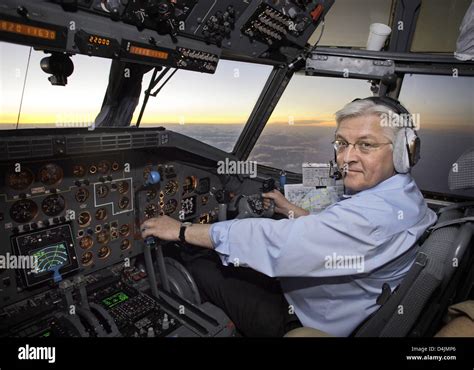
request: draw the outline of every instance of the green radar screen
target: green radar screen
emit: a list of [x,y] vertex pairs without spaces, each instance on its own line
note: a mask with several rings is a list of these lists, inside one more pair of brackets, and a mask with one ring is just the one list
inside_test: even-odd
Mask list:
[[57,244],[51,245],[35,251],[32,255],[35,259],[37,263],[36,268],[31,271],[35,274],[41,274],[49,272],[53,272],[53,276],[54,282],[58,282],[62,279],[59,270],[60,268],[68,263],[68,252],[65,243],[59,243]]
[[74,240],[70,224],[63,224],[53,227],[39,230],[29,233],[24,233],[13,238],[12,243],[13,250],[16,255],[22,257],[27,257],[31,260],[27,267],[19,269],[24,288],[29,288],[40,284],[53,282],[57,283],[61,281],[62,277],[78,269],[78,262],[75,250]]

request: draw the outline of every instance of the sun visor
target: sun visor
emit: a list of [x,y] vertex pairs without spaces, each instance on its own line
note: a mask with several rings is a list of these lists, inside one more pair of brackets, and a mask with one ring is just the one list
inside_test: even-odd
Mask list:
[[95,127],[121,127],[130,126],[134,111],[139,102],[140,94],[142,90],[142,85],[143,75],[151,70],[152,66],[122,62],[114,59],[111,64],[108,86],[106,92],[103,104],[100,112],[95,119]]

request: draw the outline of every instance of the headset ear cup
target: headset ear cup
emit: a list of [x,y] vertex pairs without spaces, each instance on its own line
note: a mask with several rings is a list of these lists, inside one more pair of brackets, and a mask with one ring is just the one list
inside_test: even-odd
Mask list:
[[413,129],[409,128],[410,129],[406,129],[406,133],[407,151],[409,158],[409,163],[410,167],[413,167],[418,161],[420,157],[420,140],[416,133]]
[[420,157],[420,140],[416,133],[413,129],[409,128],[405,128],[398,131],[394,142],[393,159],[394,167],[397,173],[408,173],[413,166],[417,163]]
[[410,172],[410,165],[409,156],[407,148],[407,138],[405,134],[405,128],[398,131],[393,144],[393,161],[394,167],[396,172],[404,174]]

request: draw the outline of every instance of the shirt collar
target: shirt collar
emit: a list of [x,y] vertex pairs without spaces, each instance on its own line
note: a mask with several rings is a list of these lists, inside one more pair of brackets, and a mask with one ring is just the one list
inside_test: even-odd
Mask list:
[[378,192],[391,190],[396,189],[404,188],[412,179],[409,174],[396,174],[383,181],[371,188],[363,190],[351,196],[358,196]]

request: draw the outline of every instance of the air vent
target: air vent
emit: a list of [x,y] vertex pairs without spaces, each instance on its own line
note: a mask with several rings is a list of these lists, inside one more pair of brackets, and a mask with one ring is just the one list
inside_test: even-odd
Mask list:
[[31,151],[32,157],[40,157],[45,156],[43,157],[53,156],[53,151],[52,138],[48,138],[46,139],[35,139],[31,140]]
[[120,135],[102,135],[101,138],[102,150],[109,151],[118,150],[131,149],[132,145],[131,134],[122,134]]
[[145,133],[147,132],[143,133],[133,133],[132,137],[133,143],[133,147],[135,148],[156,147],[159,145],[159,134],[155,132]]
[[8,158],[7,143],[3,141],[4,142],[0,142],[0,158]]
[[33,158],[51,156],[53,152],[51,136],[46,138],[38,139],[32,139],[5,141],[1,144],[0,151],[2,158],[9,159],[14,159]]
[[67,150],[68,154],[76,154],[90,152],[112,151],[134,149],[149,147],[157,147],[159,144],[159,134],[155,132],[146,133],[148,132],[138,133],[109,134],[91,134],[84,136],[67,137]]
[[[60,136],[49,136],[40,137],[43,135],[30,136],[22,138],[13,138],[0,141],[0,157],[2,160],[35,158],[42,157],[51,157],[58,154],[66,154],[70,155],[99,152],[108,151],[115,151],[146,148],[157,148],[160,144],[160,134],[164,134],[156,130],[144,131],[139,131],[131,132],[103,133],[89,133],[81,135],[74,134],[70,135],[64,134]],[[164,133],[165,138],[164,143],[168,142],[168,133]]]
[[97,152],[101,150],[100,141],[100,136],[86,135],[88,136],[82,136],[66,137],[66,148],[67,154],[80,154],[88,152]]

